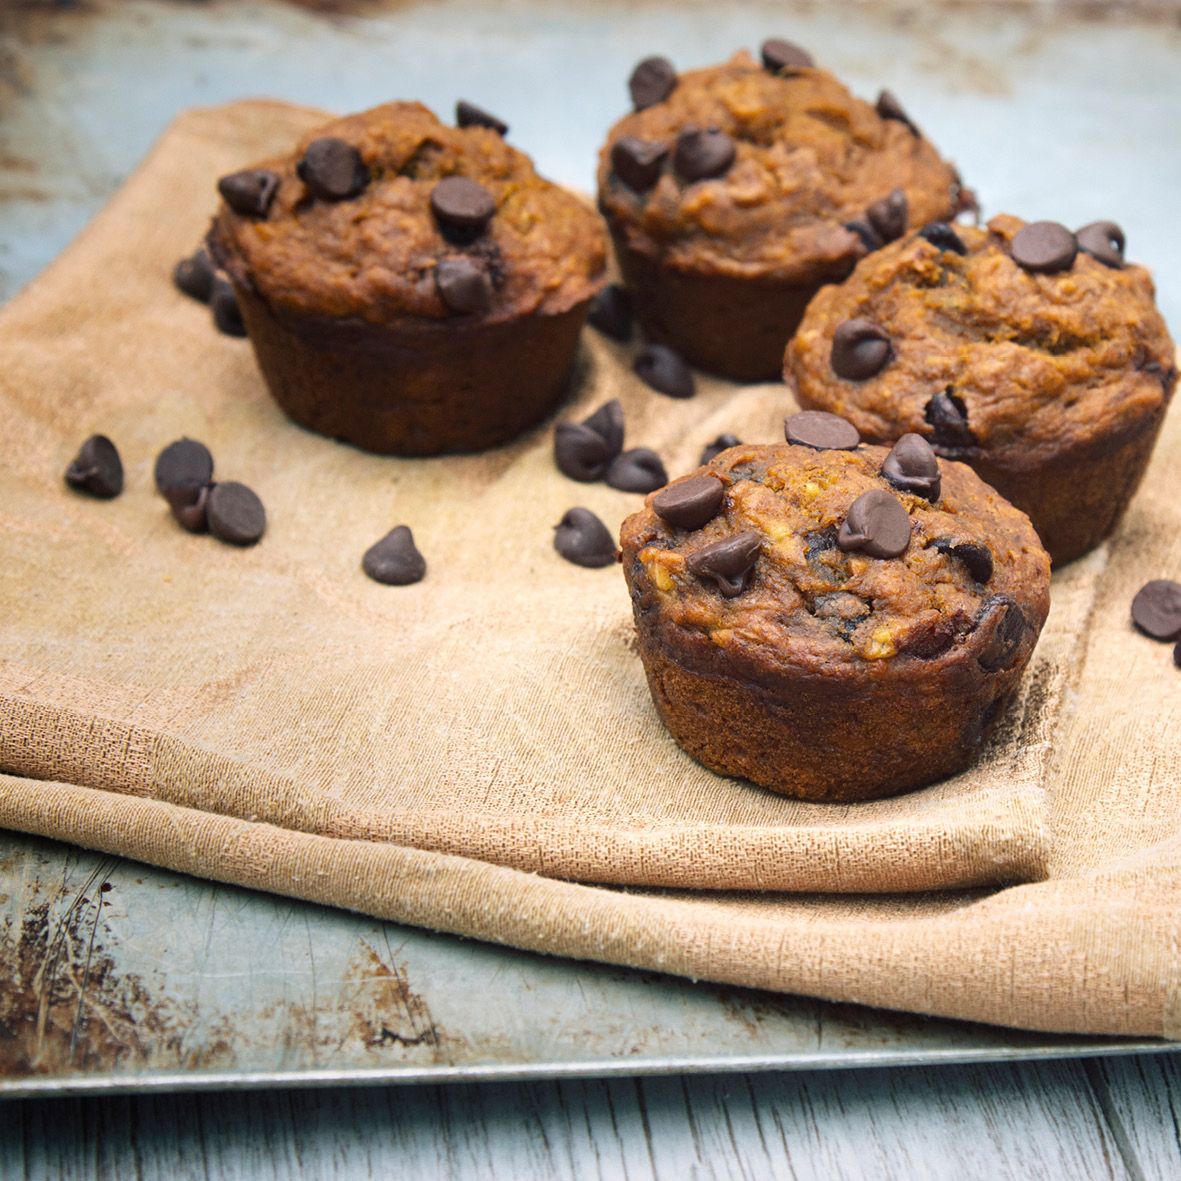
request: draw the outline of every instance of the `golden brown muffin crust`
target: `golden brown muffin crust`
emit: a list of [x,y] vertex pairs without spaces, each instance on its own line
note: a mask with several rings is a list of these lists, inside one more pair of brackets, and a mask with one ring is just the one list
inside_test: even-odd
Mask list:
[[[280,174],[279,188],[265,218],[237,214],[223,204],[216,218],[212,240],[219,245],[219,259],[246,281],[275,309],[314,316],[360,319],[375,325],[417,316],[439,321],[451,315],[437,292],[434,267],[443,258],[473,257],[487,267],[495,289],[490,309],[465,319],[489,322],[535,312],[560,314],[591,297],[604,284],[605,238],[599,218],[581,199],[536,175],[529,157],[505,143],[495,131],[481,127],[458,129],[443,124],[421,103],[397,102],[337,120],[305,135],[292,156],[259,164]],[[315,200],[295,170],[308,144],[320,137],[336,137],[357,148],[371,178],[357,196],[337,201]],[[496,208],[484,233],[471,245],[455,246],[441,233],[428,203],[436,183],[452,175],[476,180],[491,192]]]

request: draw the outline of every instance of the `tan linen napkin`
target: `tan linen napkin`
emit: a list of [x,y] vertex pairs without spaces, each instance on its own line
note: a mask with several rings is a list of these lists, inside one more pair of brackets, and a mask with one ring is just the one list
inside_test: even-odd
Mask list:
[[[634,651],[621,573],[568,566],[551,549],[552,526],[568,506],[585,503],[615,527],[640,498],[567,481],[553,469],[549,429],[481,457],[402,461],[367,456],[291,426],[268,400],[247,343],[216,336],[203,309],[170,288],[169,267],[199,239],[213,204],[212,178],[283,147],[321,116],[278,104],[246,103],[184,115],[85,235],[0,317],[4,462],[0,480],[0,769],[0,823],[192,872],[526,947],[830,997],[1043,1028],[1162,1034],[1176,1027],[1177,808],[1165,701],[1179,700],[1166,650],[1129,633],[1126,601],[1143,577],[1178,571],[1171,519],[1151,529],[1134,513],[1108,566],[1104,551],[1056,576],[1052,616],[1005,731],[974,771],[926,791],[868,805],[798,804],[705,772],[674,747],[655,717]],[[651,393],[630,377],[627,352],[587,333],[570,416],[618,395],[627,409],[629,445],[654,445],[677,473],[722,429],[749,440],[780,438],[785,390],[704,382],[696,399],[679,403]],[[271,525],[261,545],[242,552],[178,530],[151,486],[153,456],[181,433],[204,439],[215,452],[218,477],[249,482],[266,501]],[[80,440],[98,430],[119,442],[129,478],[122,498],[105,504],[70,494],[60,476]],[[360,554],[400,522],[411,524],[430,566],[426,581],[409,589],[376,586],[359,573]],[[1053,879],[986,896],[832,898],[1042,879]],[[644,894],[576,885],[556,878],[681,890]],[[1060,837],[1050,861],[1046,783]],[[693,895],[689,890],[813,892]]]

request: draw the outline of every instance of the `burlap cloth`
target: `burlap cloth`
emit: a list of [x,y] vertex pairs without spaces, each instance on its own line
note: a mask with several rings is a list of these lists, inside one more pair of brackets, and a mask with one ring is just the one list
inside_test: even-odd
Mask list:
[[[369,456],[294,428],[269,402],[247,343],[215,334],[206,311],[171,288],[169,268],[200,239],[213,205],[213,177],[285,147],[320,115],[278,104],[245,103],[184,115],[83,237],[0,315],[0,770],[0,824],[187,872],[521,947],[823,997],[1040,1029],[1176,1036],[1180,1030],[1181,847],[1176,716],[1181,684],[1168,650],[1131,632],[1127,603],[1145,578],[1181,573],[1181,512],[1169,480],[1181,451],[1175,415],[1132,513],[1113,545],[1055,576],[1053,608],[1017,708],[979,766],[955,780],[898,799],[846,807],[799,804],[705,772],[675,748],[654,716],[633,644],[621,571],[577,569],[553,553],[551,529],[566,508],[583,503],[616,527],[640,497],[568,481],[554,470],[549,429],[482,457],[400,461]],[[673,473],[689,468],[704,443],[725,429],[747,440],[780,439],[785,389],[703,381],[697,398],[682,403],[650,393],[629,374],[627,352],[587,332],[569,415],[582,415],[613,395],[625,402],[629,444],[658,447]],[[242,551],[179,530],[151,485],[154,455],[182,433],[210,444],[220,477],[245,480],[264,497],[271,525],[260,546]],[[126,493],[111,503],[70,493],[60,476],[81,439],[98,430],[117,440],[127,471]],[[360,554],[395,523],[410,523],[430,566],[426,581],[410,588],[382,588],[361,576]]]

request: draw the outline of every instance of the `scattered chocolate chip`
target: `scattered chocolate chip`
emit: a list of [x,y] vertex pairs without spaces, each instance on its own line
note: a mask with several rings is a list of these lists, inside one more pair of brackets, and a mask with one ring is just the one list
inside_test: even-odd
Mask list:
[[941,475],[936,454],[926,439],[916,433],[907,433],[896,442],[883,462],[881,471],[884,478],[895,488],[925,498],[933,503],[938,500],[941,490]]
[[819,450],[838,449],[855,449],[860,443],[860,436],[853,424],[837,415],[823,411],[808,410],[791,415],[784,421],[785,439],[790,443],[806,446]]
[[872,489],[854,500],[838,533],[837,544],[842,551],[859,551],[877,558],[892,558],[901,555],[909,546],[911,533],[909,516],[901,502],[890,493],[880,489]]
[[170,487],[184,485],[197,486],[211,482],[214,465],[212,454],[202,442],[185,437],[168,444],[159,454],[154,465],[154,479],[157,490],[164,495]]
[[991,552],[986,545],[973,542],[954,542],[947,539],[937,539],[932,543],[936,550],[960,561],[964,564],[972,578],[979,583],[984,584],[990,581],[993,575],[994,563]]
[[1011,256],[1024,270],[1040,273],[1053,273],[1069,269],[1073,265],[1077,252],[1078,244],[1073,233],[1058,223],[1047,221],[1038,221],[1025,226],[1014,237],[1010,245]]
[[903,235],[907,228],[909,215],[908,200],[905,191],[896,187],[890,194],[872,203],[866,210],[868,220],[879,236],[886,242],[895,240]]
[[1132,601],[1131,612],[1132,620],[1137,629],[1154,639],[1165,641],[1181,639],[1181,584],[1171,580],[1157,579],[1148,582],[1139,590]]
[[918,231],[919,235],[938,249],[945,251],[949,251],[962,255],[966,255],[967,251],[966,245],[954,230],[951,225],[945,222],[936,221],[927,224]]
[[169,504],[173,516],[186,531],[193,533],[205,533],[208,529],[208,520],[207,515],[208,497],[213,485],[208,483],[185,483],[168,486],[164,491],[164,495]]
[[612,399],[601,406],[583,421],[583,425],[594,431],[603,438],[607,446],[608,458],[612,459],[619,454],[622,449],[625,431],[624,413],[619,399]]
[[611,487],[628,492],[648,493],[664,486],[668,480],[667,472],[659,455],[651,449],[641,447],[622,452],[609,465],[606,475],[606,483]]
[[925,420],[933,427],[933,438],[935,446],[948,450],[958,450],[975,446],[977,441],[968,424],[968,414],[965,401],[949,390],[938,394],[928,401],[924,413]]
[[435,269],[435,284],[440,297],[449,310],[461,314],[469,314],[487,310],[492,298],[492,282],[486,270],[468,257],[440,259]]
[[975,629],[984,638],[976,660],[985,671],[995,671],[1009,664],[1018,651],[1028,626],[1022,611],[1015,601],[1004,595],[995,595],[986,600],[976,618]]
[[763,42],[760,52],[763,67],[775,74],[785,70],[793,70],[813,67],[815,63],[813,58],[807,51],[791,42],[777,38],[772,38]]
[[65,482],[75,490],[100,499],[112,499],[121,493],[124,483],[124,473],[118,450],[109,438],[99,433],[86,439],[64,473]]
[[665,395],[677,398],[690,398],[696,393],[695,382],[691,371],[679,354],[667,346],[659,344],[648,344],[639,351],[633,364],[633,370],[648,386]]
[[822,529],[810,532],[805,535],[805,559],[811,561],[816,555],[833,550],[837,547],[837,530],[832,527],[826,527]]
[[206,249],[198,249],[191,257],[179,261],[173,271],[173,281],[176,287],[185,294],[203,303],[208,303],[214,278],[214,267]]
[[741,440],[731,433],[721,433],[704,447],[698,461],[699,465],[707,464],[720,453],[728,448],[741,445]]
[[702,581],[712,583],[726,599],[736,597],[746,589],[761,548],[762,536],[759,532],[748,530],[707,545],[687,557],[686,564],[688,571]]
[[672,93],[677,83],[677,71],[669,60],[660,56],[653,56],[641,60],[634,69],[629,78],[628,85],[635,111],[640,111],[663,101]]
[[421,581],[426,573],[426,561],[415,545],[411,529],[405,525],[399,525],[370,547],[365,553],[362,560],[362,569],[369,578],[384,585],[409,585]]
[[873,252],[881,248],[885,243],[870,223],[864,220],[854,220],[844,224],[844,228],[856,234],[860,239],[868,252]]
[[567,511],[555,528],[554,547],[563,558],[577,565],[594,568],[609,565],[616,561],[616,548],[614,539],[602,521],[590,509],[575,507]]
[[256,493],[244,484],[231,481],[213,485],[208,495],[206,510],[209,529],[213,536],[224,542],[241,546],[253,545],[262,537],[266,527],[266,515],[264,507]]
[[257,218],[265,218],[279,187],[280,179],[277,173],[264,169],[248,169],[222,177],[217,184],[218,191],[229,207],[240,215]]
[[691,182],[718,177],[729,169],[735,158],[735,143],[728,134],[717,128],[700,129],[695,127],[686,127],[678,137],[673,159],[673,165],[678,175],[685,181]]
[[625,288],[618,284],[609,284],[593,299],[588,316],[588,322],[599,331],[610,338],[622,343],[630,341],[633,333],[631,300],[630,295]]
[[664,161],[668,154],[668,148],[658,141],[648,141],[632,136],[622,136],[611,147],[611,164],[613,172],[626,186],[636,192],[645,192],[656,184],[660,177]]
[[860,381],[868,379],[881,371],[893,357],[893,348],[888,334],[878,325],[866,319],[856,318],[841,322],[834,334],[830,362],[833,370],[838,376],[849,380]]
[[494,115],[476,105],[465,100],[458,100],[456,108],[456,123],[459,128],[478,127],[490,129],[503,137],[507,135],[509,130],[508,125]]
[[369,180],[369,173],[357,149],[343,140],[333,137],[321,137],[310,143],[296,169],[298,175],[315,197],[327,201],[338,201],[354,196],[361,192]]
[[493,195],[482,185],[465,177],[451,176],[438,182],[430,194],[431,209],[441,225],[471,232],[483,230],[496,210]]
[[724,486],[717,477],[710,475],[698,475],[681,480],[665,488],[656,495],[651,502],[653,510],[665,521],[672,526],[687,530],[698,530],[715,517],[721,509],[724,497]]
[[231,284],[224,276],[216,275],[213,281],[209,303],[214,324],[222,334],[237,337],[246,337],[247,331],[235,293]]
[[881,118],[900,122],[907,126],[915,136],[921,136],[920,130],[908,115],[895,95],[889,89],[882,89],[876,101],[875,108]]
[[1118,269],[1123,268],[1126,243],[1124,232],[1118,224],[1111,221],[1097,221],[1080,228],[1075,235],[1079,247],[1098,261],[1111,268]]
[[601,435],[585,423],[564,422],[557,425],[554,432],[554,455],[556,465],[561,473],[572,479],[582,482],[594,482],[603,478],[612,459],[607,443]]

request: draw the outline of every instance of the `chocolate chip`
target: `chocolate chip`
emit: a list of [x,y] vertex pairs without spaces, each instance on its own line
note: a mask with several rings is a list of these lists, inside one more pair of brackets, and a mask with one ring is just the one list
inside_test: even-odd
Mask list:
[[995,671],[1009,664],[1020,648],[1028,625],[1020,608],[1015,601],[1004,595],[995,595],[986,600],[976,618],[974,629],[984,638],[977,658],[978,663],[986,671]]
[[838,376],[850,380],[863,381],[879,373],[893,357],[893,348],[888,334],[878,325],[866,319],[855,318],[840,323],[834,334],[830,362],[833,370]]
[[735,143],[728,134],[717,128],[700,129],[695,127],[686,127],[678,137],[673,159],[674,168],[682,179],[691,183],[696,181],[718,177],[729,169],[735,158]]
[[594,568],[610,565],[616,561],[616,549],[614,538],[600,519],[587,508],[575,507],[567,511],[555,528],[554,547],[563,558],[577,565]]
[[975,446],[977,441],[968,424],[968,414],[965,402],[949,390],[938,394],[928,401],[924,413],[925,420],[933,427],[933,438],[935,446],[947,450],[960,450]]
[[890,493],[880,489],[872,489],[858,497],[851,505],[838,533],[837,544],[842,551],[859,551],[878,558],[892,558],[901,555],[909,546],[911,534],[909,516],[900,501]]
[[611,462],[606,472],[606,483],[615,489],[628,492],[648,493],[664,486],[668,480],[667,472],[659,455],[651,449],[641,447],[624,451]]
[[927,224],[919,230],[919,236],[923,238],[937,248],[943,251],[949,251],[962,255],[967,255],[967,247],[949,223],[937,221]]
[[805,535],[805,559],[811,562],[816,555],[833,550],[837,547],[837,530],[831,527],[826,527],[822,529],[810,532]]
[[636,192],[643,192],[653,187],[660,178],[664,161],[668,154],[668,148],[658,141],[648,141],[632,136],[624,136],[616,140],[611,149],[611,164],[613,172],[626,186]]
[[760,50],[763,67],[775,74],[785,70],[792,70],[815,67],[814,59],[807,51],[791,42],[777,38],[772,38],[763,42]]
[[202,248],[190,257],[179,261],[173,271],[173,281],[176,287],[185,294],[203,303],[208,303],[214,278],[214,267],[206,250]]
[[1024,270],[1040,273],[1053,273],[1069,269],[1073,264],[1077,253],[1078,245],[1076,238],[1067,228],[1055,222],[1039,221],[1025,226],[1014,237],[1010,245],[1011,256]]
[[470,314],[486,310],[490,306],[492,295],[492,282],[486,270],[471,259],[461,257],[441,259],[435,267],[435,284],[440,297],[449,310],[461,314]]
[[168,444],[159,454],[154,465],[154,479],[157,490],[163,494],[171,487],[182,485],[192,485],[197,486],[208,483],[212,478],[214,463],[211,453],[202,442],[185,437]]
[[648,344],[639,351],[633,364],[633,370],[648,386],[665,395],[677,398],[690,398],[696,393],[695,382],[691,371],[679,354],[669,347],[659,344]]
[[907,126],[915,136],[921,136],[920,130],[908,115],[895,95],[889,89],[882,89],[879,94],[875,106],[876,111],[881,118],[900,122]]
[[896,187],[890,194],[872,203],[866,210],[868,220],[881,238],[886,242],[895,240],[903,235],[907,229],[909,214],[907,197],[905,191]]
[[688,571],[702,581],[712,583],[726,599],[736,597],[746,589],[762,546],[762,536],[759,532],[748,530],[709,544],[687,557],[686,564]]
[[186,483],[169,486],[164,491],[164,495],[169,504],[173,516],[186,531],[193,533],[205,533],[208,529],[208,519],[207,515],[208,497],[213,485],[207,484]]
[[421,581],[427,572],[425,559],[415,545],[411,529],[405,525],[399,525],[370,547],[365,553],[362,560],[362,569],[369,578],[384,585],[409,585]]
[[465,177],[449,176],[436,184],[430,195],[430,204],[435,217],[442,226],[472,232],[482,231],[496,210],[493,195],[482,185]]
[[257,218],[265,218],[279,187],[280,179],[277,173],[264,169],[248,169],[222,177],[217,184],[218,191],[229,207],[240,215]]
[[873,252],[881,248],[885,243],[870,223],[864,220],[854,220],[843,224],[844,228],[856,234],[860,239],[868,252]]
[[941,475],[936,454],[926,439],[916,433],[906,433],[896,442],[883,462],[881,471],[884,478],[895,488],[925,498],[933,503],[938,500],[941,490]]
[[557,425],[554,434],[554,455],[556,465],[561,473],[572,479],[582,482],[594,482],[603,478],[612,459],[607,443],[601,435],[585,423],[564,422]]
[[860,443],[860,436],[853,424],[835,414],[823,411],[808,410],[796,413],[786,418],[784,426],[787,442],[822,450],[835,449],[840,450],[856,448]]
[[507,135],[509,130],[508,125],[491,113],[465,100],[458,100],[456,108],[456,125],[461,128],[476,127],[491,129],[503,137]]
[[669,60],[660,56],[653,56],[641,60],[634,69],[629,78],[628,85],[635,111],[640,111],[663,101],[672,93],[677,83],[677,71]]
[[731,433],[721,433],[704,447],[698,461],[699,465],[707,464],[720,453],[728,448],[741,445],[741,440]]
[[601,436],[607,446],[608,458],[612,459],[619,454],[622,449],[625,431],[624,413],[619,399],[612,399],[601,406],[584,420],[583,424]]
[[651,503],[653,510],[665,521],[672,526],[687,530],[700,529],[717,515],[723,503],[725,489],[720,480],[713,475],[700,475],[681,480],[665,488],[654,497]]
[[610,338],[622,343],[630,342],[633,332],[631,302],[630,295],[625,288],[618,284],[609,284],[592,301],[588,316],[588,322],[599,331]]
[[316,198],[327,201],[338,201],[354,196],[361,192],[369,181],[369,173],[357,149],[343,140],[333,137],[322,137],[311,142],[297,166],[297,174]]
[[1120,269],[1124,266],[1124,257],[1126,242],[1124,232],[1118,224],[1111,221],[1097,221],[1080,228],[1075,235],[1079,247],[1098,261],[1111,268]]
[[937,539],[932,543],[936,550],[960,561],[964,564],[972,578],[978,583],[985,584],[991,580],[994,569],[994,562],[991,552],[987,546],[973,542],[956,542],[946,539]]
[[221,333],[235,337],[246,337],[247,331],[235,293],[231,284],[224,276],[216,275],[213,281],[209,303],[214,324]]
[[1131,612],[1132,620],[1137,629],[1154,639],[1172,641],[1181,637],[1181,584],[1171,580],[1157,579],[1148,582],[1139,590],[1132,601]]
[[99,433],[86,439],[64,473],[65,482],[75,490],[100,499],[112,499],[121,493],[124,483],[124,473],[118,450],[109,438]]
[[241,546],[253,545],[262,537],[266,527],[266,516],[264,506],[255,492],[243,484],[232,481],[213,485],[208,497],[206,509],[209,528],[213,536],[224,542]]

